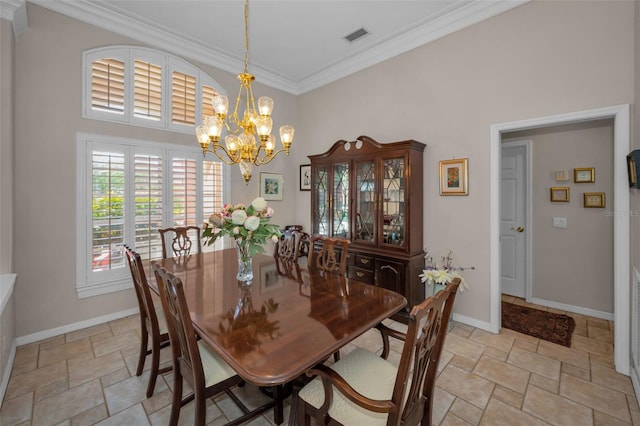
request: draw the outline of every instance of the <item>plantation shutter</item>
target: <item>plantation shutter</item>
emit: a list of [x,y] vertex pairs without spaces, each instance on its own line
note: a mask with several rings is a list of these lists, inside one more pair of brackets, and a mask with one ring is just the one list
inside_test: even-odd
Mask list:
[[[202,177],[203,181],[202,200],[203,220],[207,222],[212,213],[219,213],[222,209],[224,204],[223,195],[223,162],[218,162],[203,160],[203,168]],[[203,246],[203,251],[212,251],[215,249],[222,249],[223,247],[221,238],[216,243],[209,246]]]
[[197,163],[195,159],[175,158],[171,159],[172,187],[173,226],[199,225],[197,222],[197,194],[196,190],[197,184]]
[[173,71],[172,76],[172,99],[171,103],[172,107],[172,123],[191,125],[195,125],[196,97],[196,77],[177,71]]
[[203,85],[202,88],[202,113],[203,117],[206,116],[213,116],[215,113],[213,108],[212,101],[214,96],[218,95],[217,91],[211,86]]
[[163,228],[163,157],[156,155],[150,155],[136,154],[134,158],[134,184],[135,190],[134,194],[135,216],[135,249],[140,255],[142,259],[152,259],[162,257],[162,244],[158,229]]
[[158,121],[161,119],[162,111],[162,67],[149,62],[135,59],[134,64],[134,116]]
[[116,152],[107,152],[95,150],[92,153],[92,161],[91,165],[92,175],[91,183],[92,187],[91,193],[92,201],[92,222],[91,231],[92,271],[103,271],[123,267],[124,261],[122,248],[125,232],[124,216],[125,202],[125,154]]
[[124,97],[125,75],[124,70],[125,66],[124,62],[116,59],[108,58],[104,58],[91,62],[91,109],[122,114],[124,113]]

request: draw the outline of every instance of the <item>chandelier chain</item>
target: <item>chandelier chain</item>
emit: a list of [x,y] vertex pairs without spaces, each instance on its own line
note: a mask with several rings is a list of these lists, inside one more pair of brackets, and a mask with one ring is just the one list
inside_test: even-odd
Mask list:
[[248,73],[248,65],[249,45],[249,34],[248,30],[249,26],[249,9],[248,0],[245,0],[244,14],[245,26],[245,44],[244,67],[244,74]]

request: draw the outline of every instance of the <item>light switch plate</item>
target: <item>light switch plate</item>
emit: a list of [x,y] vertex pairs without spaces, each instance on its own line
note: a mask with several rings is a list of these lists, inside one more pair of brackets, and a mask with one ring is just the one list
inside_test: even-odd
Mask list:
[[553,220],[553,225],[551,225],[555,228],[567,228],[567,218],[563,217],[554,217]]

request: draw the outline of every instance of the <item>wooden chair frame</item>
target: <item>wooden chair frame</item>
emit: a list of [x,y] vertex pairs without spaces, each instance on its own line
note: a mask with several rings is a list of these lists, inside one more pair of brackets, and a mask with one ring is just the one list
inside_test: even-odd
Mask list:
[[174,236],[171,243],[171,248],[174,256],[184,256],[190,254],[193,244],[192,240],[189,236],[189,231],[196,231],[197,238],[195,238],[198,252],[199,254],[202,250],[201,237],[201,230],[199,226],[192,225],[181,227],[182,226],[170,227],[157,230],[160,234],[162,242],[162,257],[167,259],[167,243],[165,234],[173,232]]
[[[423,426],[431,426],[435,383],[437,368],[447,331],[447,327],[456,293],[460,284],[460,279],[456,278],[441,291],[412,308],[406,334],[380,324],[376,327],[381,333],[383,340],[383,352],[380,357],[387,358],[390,346],[389,341],[390,337],[404,341],[404,344],[391,399],[387,400],[373,400],[358,392],[338,373],[326,365],[318,365],[309,371],[307,375],[317,375],[322,382],[324,390],[324,403],[317,409],[298,397],[298,425],[309,425],[311,415],[316,419],[316,424],[332,425],[341,424],[328,416],[335,390],[341,393],[351,402],[367,410],[380,413],[388,413],[386,425],[415,425],[419,423]],[[410,389],[406,389],[410,382]]]
[[[124,248],[131,273],[138,302],[140,312],[141,334],[141,342],[138,363],[135,375],[140,376],[143,371],[146,357],[152,354],[150,375],[146,395],[149,399],[153,394],[158,375],[170,371],[172,367],[159,368],[160,350],[170,344],[168,332],[161,333],[160,328],[160,322],[165,320],[159,320],[153,301],[144,270],[141,258],[138,253],[125,245]],[[151,336],[151,348],[148,350],[149,336]]]
[[[173,360],[173,397],[169,424],[173,426],[177,425],[181,407],[195,399],[195,425],[204,425],[206,420],[206,399],[224,392],[235,402],[242,412],[242,416],[226,424],[228,425],[239,425],[271,408],[275,403],[269,403],[250,411],[230,389],[234,386],[244,384],[244,380],[237,374],[230,375],[225,379],[206,387],[205,378],[200,351],[184,293],[182,281],[153,261],[152,268],[156,277],[168,327],[172,350]],[[194,392],[182,399],[183,379],[190,385]]]
[[[339,275],[344,276],[346,271],[347,264],[348,248],[351,242],[346,239],[325,237],[319,235],[315,235],[310,238],[309,257],[308,265],[310,269],[320,270],[328,272],[338,273]],[[340,256],[339,258],[335,248],[340,248]]]

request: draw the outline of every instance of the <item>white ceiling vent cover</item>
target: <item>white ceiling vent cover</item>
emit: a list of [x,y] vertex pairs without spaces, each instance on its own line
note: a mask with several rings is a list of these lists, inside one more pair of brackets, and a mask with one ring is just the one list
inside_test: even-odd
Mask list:
[[363,37],[369,33],[366,29],[362,28],[359,29],[344,37],[345,39],[351,43]]

